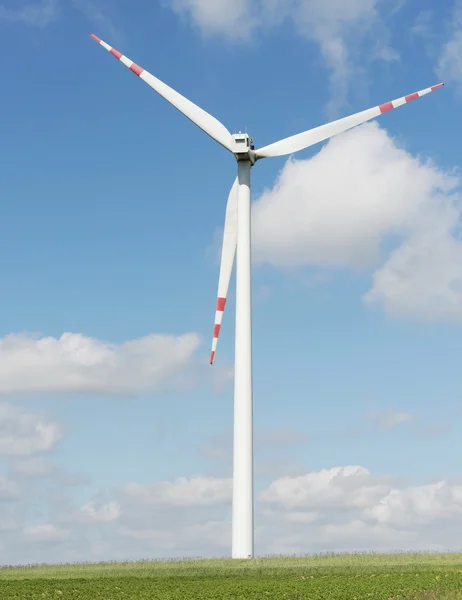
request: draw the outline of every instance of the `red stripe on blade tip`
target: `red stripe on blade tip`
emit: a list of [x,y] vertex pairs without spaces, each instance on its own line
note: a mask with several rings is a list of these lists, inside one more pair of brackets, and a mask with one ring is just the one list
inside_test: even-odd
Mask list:
[[102,40],[94,34],[92,33],[91,32],[90,37],[91,37],[96,41],[99,43],[101,43]]
[[113,48],[110,51],[110,53],[118,59],[120,60],[121,56],[122,58],[122,53]]
[[212,351],[211,353],[210,364],[213,364],[215,356],[215,351]]
[[133,63],[130,68],[130,70],[134,72],[137,76],[139,76],[143,73],[144,69],[139,66],[135,63]]
[[433,91],[440,88],[444,86],[444,83],[441,83],[431,87],[432,92]]
[[388,102],[379,106],[379,109],[382,114],[391,110],[393,110],[394,106],[393,106],[392,102]]

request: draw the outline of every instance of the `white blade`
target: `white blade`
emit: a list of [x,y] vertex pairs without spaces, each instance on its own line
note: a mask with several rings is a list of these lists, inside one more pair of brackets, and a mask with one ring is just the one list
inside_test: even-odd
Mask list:
[[432,87],[363,111],[318,127],[284,139],[255,151],[256,157],[261,158],[280,156],[293,153],[299,151],[336,135],[365,122],[393,109],[403,105],[415,99],[442,87],[445,83],[441,83]]
[[237,241],[237,219],[238,197],[238,178],[236,178],[230,192],[227,203],[225,221],[220,269],[216,310],[210,364],[213,364],[225,306],[235,257]]
[[227,149],[232,151],[232,138],[230,133],[222,123],[173,89],[110,46],[92,33],[91,37],[107,50],[163,97],[211,137]]

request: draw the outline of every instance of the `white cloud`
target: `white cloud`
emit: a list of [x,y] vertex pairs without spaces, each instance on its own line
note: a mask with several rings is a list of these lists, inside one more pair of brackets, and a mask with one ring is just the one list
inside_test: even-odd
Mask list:
[[[293,18],[297,28],[302,35],[318,44],[322,55],[331,73],[330,84],[332,96],[326,112],[332,117],[336,115],[341,107],[347,100],[350,82],[354,76],[361,77],[357,65],[362,63],[361,56],[365,54],[371,59],[378,59],[386,61],[396,60],[399,56],[388,44],[388,34],[379,12],[380,0],[356,0],[348,2],[341,0],[310,0],[302,3],[295,3]],[[364,42],[367,42],[367,53],[364,53]]]
[[400,315],[414,315],[428,319],[462,320],[462,244],[458,236],[461,201],[459,175],[443,171],[430,161],[413,156],[374,121],[332,139],[312,158],[304,160],[288,160],[272,190],[267,190],[253,206],[254,257],[258,261],[282,268],[306,266],[337,267],[360,269],[376,267],[373,287],[365,297],[365,302],[382,304],[389,313]]
[[[389,550],[456,549],[460,543],[458,532],[462,523],[462,484],[444,480],[416,485],[391,477],[375,476],[367,469],[359,465],[328,468],[291,477],[285,476],[274,480],[256,496],[256,545],[258,554],[339,551]],[[191,556],[222,556],[229,553],[231,541],[231,480],[202,476],[154,483],[149,485],[133,484],[113,493],[118,497],[104,503],[90,502],[75,511],[67,503],[61,507],[53,502],[53,517],[36,526],[21,527],[19,517],[24,518],[24,505],[19,513],[4,513],[0,562],[68,561],[97,560],[184,557]]]
[[436,518],[443,520],[460,520],[462,513],[462,485],[448,486],[445,481],[440,481],[433,484],[417,487],[410,487],[404,490],[391,489],[386,496],[381,499],[379,503],[368,509],[366,516],[377,520],[378,524],[385,524],[397,527],[407,527],[411,524],[416,525],[425,524]]
[[120,505],[115,502],[110,502],[106,504],[97,505],[93,500],[80,508],[80,515],[82,519],[91,522],[99,522],[103,523],[115,521],[120,517],[121,512]]
[[192,356],[200,344],[198,335],[193,333],[180,336],[152,335],[123,343],[119,345],[106,343],[80,334],[64,333],[60,338],[46,337],[34,337],[30,335],[11,334],[0,340],[0,394],[49,393],[80,393],[133,394],[145,391],[163,389],[168,385],[179,386],[189,380]]
[[47,420],[37,415],[6,403],[0,403],[0,456],[28,456],[37,453],[51,450],[62,436],[62,432],[60,426],[56,423]]
[[[446,229],[424,232],[419,236],[412,237],[394,252],[385,265],[374,274],[374,286],[365,296],[366,303],[380,303],[388,313],[408,317],[417,317],[428,320],[462,321],[462,244],[459,238],[452,235],[450,223]],[[452,226],[456,227],[456,214]]]
[[275,481],[261,494],[260,499],[266,503],[279,505],[288,509],[303,508],[318,512],[333,507],[346,508],[353,507],[362,508],[380,500],[386,492],[387,488],[375,482],[371,484],[370,472],[359,466],[347,466],[328,469],[296,477],[284,477]]
[[[260,494],[260,500],[266,504],[276,506],[288,513],[288,519],[299,522],[305,519],[301,517],[305,512],[309,515],[308,522],[313,523],[315,514],[319,522],[342,520],[346,518],[348,523],[352,521],[350,509],[354,509],[353,517],[373,525],[382,524],[403,526],[428,523],[449,517],[462,518],[462,486],[442,480],[437,482],[419,486],[399,487],[397,482],[383,477],[374,477],[366,468],[359,466],[347,466],[321,470],[296,477],[284,477],[273,482]],[[331,511],[346,511],[343,516],[339,513],[330,516]]]
[[9,8],[0,4],[0,21],[4,20],[12,23],[16,22],[23,23],[30,26],[44,27],[55,21],[58,17],[58,0],[42,0],[42,2],[17,2],[14,8]]
[[195,477],[191,478],[180,478],[172,482],[163,482],[150,485],[143,485],[134,483],[126,485],[123,489],[124,497],[134,500],[138,503],[150,505],[160,505],[184,507],[211,506],[225,504],[230,500],[232,492],[232,480],[228,478],[224,479],[219,479],[211,477]]
[[270,552],[287,552],[289,543],[292,552],[311,550],[320,551],[334,548],[338,551],[410,549],[418,550],[427,549],[444,550],[458,547],[459,541],[454,533],[454,525],[462,522],[462,486],[444,480],[418,486],[405,486],[387,478],[373,476],[368,470],[358,466],[330,468],[293,478],[287,477],[276,480],[261,494],[260,501],[269,508],[262,511],[263,517],[261,532],[268,544],[266,550]]
[[[173,12],[190,21],[206,35],[218,35],[229,40],[249,41],[260,30],[265,30],[279,25],[286,20],[290,21],[301,36],[318,45],[325,62],[331,73],[331,90],[333,94],[327,110],[333,115],[347,99],[349,84],[353,75],[359,76],[360,72],[355,66],[359,62],[375,59],[388,61],[397,59],[398,55],[388,44],[388,33],[380,14],[379,7],[388,3],[383,0],[307,0],[303,2],[296,0],[170,0],[169,4]],[[363,44],[366,40],[369,44],[365,54]]]
[[408,234],[424,221],[428,222],[433,213],[444,216],[447,205],[445,194],[451,191],[459,181],[431,165],[413,157],[398,145],[377,123],[372,122],[331,139],[314,157],[304,160],[291,159],[287,161],[273,189],[266,191],[253,206],[254,250],[256,260],[284,267],[308,265],[358,268],[375,264],[380,258],[381,245],[386,235]]
[[437,63],[436,72],[440,78],[448,82],[454,82],[458,86],[460,94],[462,91],[462,0],[457,0],[454,6],[453,14],[451,19],[450,32],[448,41],[444,45]]
[[31,542],[58,542],[67,540],[71,534],[71,530],[58,527],[53,524],[43,524],[23,529],[23,534],[26,539]]
[[247,39],[252,32],[254,27],[258,26],[258,18],[253,14],[251,3],[247,0],[170,0],[170,5],[172,9],[177,15],[189,17],[194,24],[200,28],[207,34],[217,34],[224,35],[230,39]]

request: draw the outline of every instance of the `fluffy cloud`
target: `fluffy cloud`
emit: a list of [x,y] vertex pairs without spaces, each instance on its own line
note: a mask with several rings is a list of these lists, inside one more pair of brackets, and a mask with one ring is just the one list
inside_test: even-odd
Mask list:
[[[0,456],[28,456],[37,453],[51,450],[62,436],[61,428],[58,424],[47,420],[35,414],[30,413],[6,403],[0,404]],[[23,463],[22,469],[31,469],[39,467],[38,463],[26,465]]]
[[91,501],[81,507],[78,512],[74,516],[74,520],[77,521],[92,523],[108,523],[117,520],[122,512],[119,504],[115,502],[111,502],[104,504],[98,504],[94,501]]
[[171,385],[183,385],[191,374],[191,359],[200,342],[196,334],[186,334],[178,337],[165,335],[153,335],[116,345],[78,334],[66,333],[59,338],[12,334],[0,339],[0,394],[47,393],[78,393],[133,394],[149,390],[159,390]]
[[311,265],[322,267],[375,268],[373,287],[365,297],[365,302],[381,304],[390,314],[415,315],[428,319],[462,320],[462,245],[458,235],[461,200],[459,175],[441,169],[431,162],[413,156],[374,121],[332,139],[312,158],[305,160],[288,160],[272,190],[267,190],[253,206],[254,253],[256,261],[272,264],[281,268]]
[[44,27],[55,21],[58,16],[58,0],[43,0],[40,2],[18,2],[14,8],[9,8],[0,4],[0,21],[2,20],[13,23],[16,22],[23,23],[30,26]]
[[381,499],[380,503],[370,508],[365,516],[375,520],[380,524],[385,524],[395,527],[405,527],[410,525],[426,525],[434,519],[445,521],[460,520],[462,513],[462,485],[448,486],[443,480],[433,484],[417,487],[411,487],[404,490],[391,489],[385,497]]
[[462,93],[462,0],[457,0],[455,4],[451,22],[449,39],[443,47],[437,65],[436,70],[439,77],[449,82],[453,82],[457,84],[459,88],[459,92]]
[[253,14],[251,3],[247,0],[170,0],[170,4],[171,8],[177,15],[189,17],[194,24],[200,28],[206,33],[217,33],[225,36],[231,39],[247,39],[259,22],[258,16]]
[[24,529],[23,535],[26,540],[30,542],[54,542],[63,541],[69,538],[71,531],[68,529],[63,529],[51,524],[44,524]]
[[[303,2],[296,0],[169,0],[170,7],[177,14],[189,20],[207,35],[215,34],[230,40],[248,41],[258,30],[271,28],[280,24],[286,20],[290,21],[301,36],[318,45],[326,64],[331,72],[331,87],[334,94],[328,109],[328,113],[335,113],[346,99],[350,79],[353,74],[358,74],[355,65],[359,61],[366,55],[369,59],[393,60],[397,58],[397,54],[388,44],[388,33],[379,11],[379,6],[388,4],[383,0],[352,0],[348,2],[341,0],[307,0]],[[368,52],[364,53],[363,43],[368,41]]]
[[225,504],[230,501],[232,492],[232,479],[219,479],[211,477],[195,477],[190,479],[180,478],[173,482],[162,482],[149,486],[132,483],[127,485],[122,491],[125,497],[140,504],[163,506],[192,507],[199,506],[211,506]]
[[387,262],[374,275],[374,286],[364,297],[367,304],[380,303],[388,313],[410,317],[417,317],[428,320],[462,321],[462,244],[459,238],[456,211],[454,211],[453,217],[448,220],[446,228],[437,229],[439,223],[435,222],[435,231],[428,231],[412,237],[395,250]]
[[253,235],[255,259],[283,267],[310,265],[322,266],[363,267],[375,264],[380,258],[382,242],[387,235],[409,234],[419,226],[432,227],[432,216],[447,215],[451,223],[454,215],[446,198],[459,180],[412,156],[402,148],[374,121],[331,139],[318,154],[307,160],[288,160],[272,190],[266,191],[253,206]]
[[[458,542],[453,534],[454,523],[462,522],[462,485],[443,480],[420,486],[406,486],[388,478],[375,477],[365,468],[357,466],[328,469],[293,478],[286,477],[275,481],[261,494],[260,501],[269,507],[263,513],[265,526],[275,526],[277,516],[281,524],[276,525],[280,538],[269,541],[271,551],[280,551],[287,546],[288,539],[294,552],[306,549],[306,540],[310,540],[311,550],[327,550],[333,548],[348,551],[369,549],[390,550],[398,547],[417,550],[457,548]],[[263,529],[262,534],[269,540]]]
[[[256,541],[258,554],[332,551],[391,550],[456,549],[460,542],[457,532],[462,522],[462,487],[461,483],[442,480],[414,486],[396,478],[375,476],[361,465],[331,468],[275,479],[256,496]],[[229,553],[231,541],[231,480],[211,477],[195,477],[155,483],[150,485],[132,484],[114,493],[114,500],[104,503],[91,501],[76,510],[54,505],[54,519],[26,528],[19,526],[17,518],[10,516],[5,524],[3,538],[5,546],[0,545],[0,562],[81,560],[136,559],[147,557],[223,556]]]
[[342,0],[309,0],[302,3],[295,2],[292,15],[295,26],[301,35],[318,44],[319,48],[327,66],[331,72],[330,84],[332,95],[327,111],[330,116],[336,115],[340,108],[347,100],[349,84],[353,76],[360,77],[360,72],[356,66],[364,55],[364,42],[368,49],[366,55],[371,59],[378,59],[386,61],[396,60],[399,56],[388,44],[388,33],[379,12],[380,0],[355,0],[347,3]]
[[[322,470],[293,478],[289,477],[281,478],[271,483],[269,487],[262,492],[260,498],[263,503],[275,504],[289,510],[296,509],[306,509],[310,517],[310,522],[314,521],[314,514],[320,518],[322,512],[332,508],[344,509],[355,508],[366,508],[379,502],[382,497],[387,494],[388,489],[385,485],[374,481],[367,469],[359,466],[349,466]],[[304,513],[295,513],[299,515]]]

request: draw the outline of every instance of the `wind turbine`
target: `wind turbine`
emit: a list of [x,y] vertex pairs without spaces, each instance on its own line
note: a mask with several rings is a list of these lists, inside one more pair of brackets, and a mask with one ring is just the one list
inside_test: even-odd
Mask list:
[[259,159],[291,154],[323,141],[442,87],[443,83],[434,86],[289,137],[255,150],[252,139],[245,133],[232,135],[222,123],[93,34],[90,36],[212,138],[234,155],[237,161],[238,172],[227,201],[218,290],[218,294],[210,364],[214,361],[234,260],[236,255],[236,306],[234,400],[233,510],[232,519],[232,557],[240,559],[252,558],[254,553],[253,476],[252,344],[251,325],[251,255],[250,176],[251,169]]

